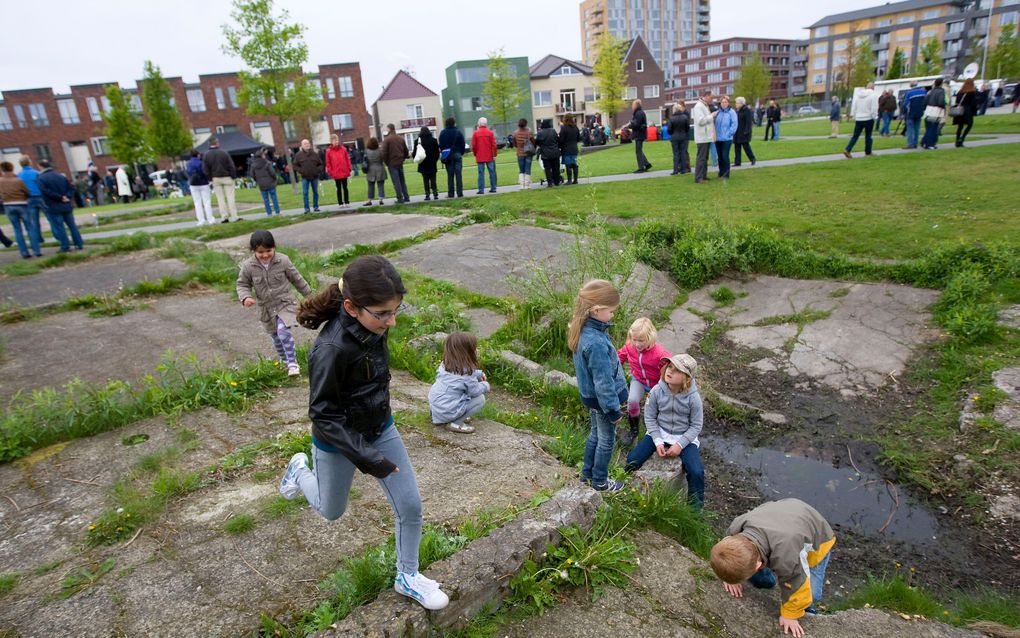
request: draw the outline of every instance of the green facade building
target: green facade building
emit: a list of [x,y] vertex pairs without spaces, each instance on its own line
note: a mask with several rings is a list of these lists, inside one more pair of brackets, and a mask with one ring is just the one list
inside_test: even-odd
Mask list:
[[487,117],[488,125],[498,137],[503,137],[515,130],[517,119],[524,118],[532,122],[532,108],[528,59],[524,57],[505,58],[515,72],[524,97],[511,117],[505,122],[500,122],[486,109],[482,98],[484,86],[489,75],[487,59],[458,61],[446,68],[446,88],[442,90],[443,112],[444,119],[451,116],[456,118],[458,127],[462,130],[468,143],[480,117]]

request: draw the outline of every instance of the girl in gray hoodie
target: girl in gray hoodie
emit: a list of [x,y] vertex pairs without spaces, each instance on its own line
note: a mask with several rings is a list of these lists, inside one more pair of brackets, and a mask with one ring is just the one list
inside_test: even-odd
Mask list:
[[700,457],[698,436],[703,426],[703,404],[694,379],[697,363],[689,354],[678,354],[671,357],[663,357],[661,361],[663,365],[661,378],[648,395],[645,407],[646,435],[627,456],[626,472],[635,472],[654,454],[666,458],[679,457],[688,484],[688,499],[694,507],[700,510],[703,506],[704,496],[704,471]]
[[461,433],[474,433],[474,427],[466,423],[467,419],[481,410],[485,402],[484,394],[491,389],[485,375],[477,366],[477,339],[472,333],[458,332],[450,335],[445,342],[443,361],[437,371],[437,378],[430,390],[428,396],[433,423],[440,426],[444,425],[451,431]]

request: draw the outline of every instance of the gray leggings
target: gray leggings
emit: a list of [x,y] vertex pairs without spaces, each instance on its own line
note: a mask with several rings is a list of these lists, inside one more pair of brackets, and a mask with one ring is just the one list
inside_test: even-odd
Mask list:
[[640,413],[640,405],[642,400],[650,390],[642,382],[635,378],[632,378],[629,386],[628,401],[628,415],[632,417],[637,417]]
[[[396,426],[390,426],[371,444],[401,470],[378,480],[395,514],[395,535],[398,572],[415,573],[418,569],[418,557],[422,526],[422,504],[415,473]],[[345,513],[356,466],[342,454],[326,452],[312,445],[313,471],[300,472],[297,481],[310,506],[327,520],[336,520]]]

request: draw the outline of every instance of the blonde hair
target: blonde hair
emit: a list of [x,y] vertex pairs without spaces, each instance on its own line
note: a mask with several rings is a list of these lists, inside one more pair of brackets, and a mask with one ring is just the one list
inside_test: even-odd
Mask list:
[[334,141],[340,141],[340,138],[338,134],[334,133],[335,134],[331,134],[330,137],[331,142]]
[[650,319],[646,317],[638,317],[632,324],[628,331],[628,338],[632,340],[636,337],[644,337],[650,346],[657,342],[657,331]]
[[678,384],[679,386],[678,393],[683,393],[690,389],[692,385],[692,377],[685,372],[673,366],[671,362],[667,361],[660,366],[660,379],[664,379],[666,368],[671,365],[681,376],[682,381]]
[[620,304],[620,295],[611,282],[604,280],[591,280],[584,284],[576,297],[573,312],[568,331],[568,346],[571,352],[576,352],[580,338],[581,332],[593,308],[601,306],[615,308]]
[[762,558],[755,544],[748,538],[739,534],[725,537],[713,546],[710,553],[710,564],[716,575],[724,582],[730,584],[738,584],[751,577],[758,569],[757,564]]

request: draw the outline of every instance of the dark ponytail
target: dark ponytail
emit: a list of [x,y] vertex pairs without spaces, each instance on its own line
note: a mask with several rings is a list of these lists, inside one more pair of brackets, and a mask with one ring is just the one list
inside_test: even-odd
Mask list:
[[315,330],[323,323],[336,317],[341,311],[344,298],[350,299],[354,305],[362,307],[383,304],[399,297],[403,297],[407,292],[395,267],[386,259],[379,255],[365,255],[357,258],[350,263],[339,282],[308,298],[303,301],[297,314],[297,322],[305,328]]

